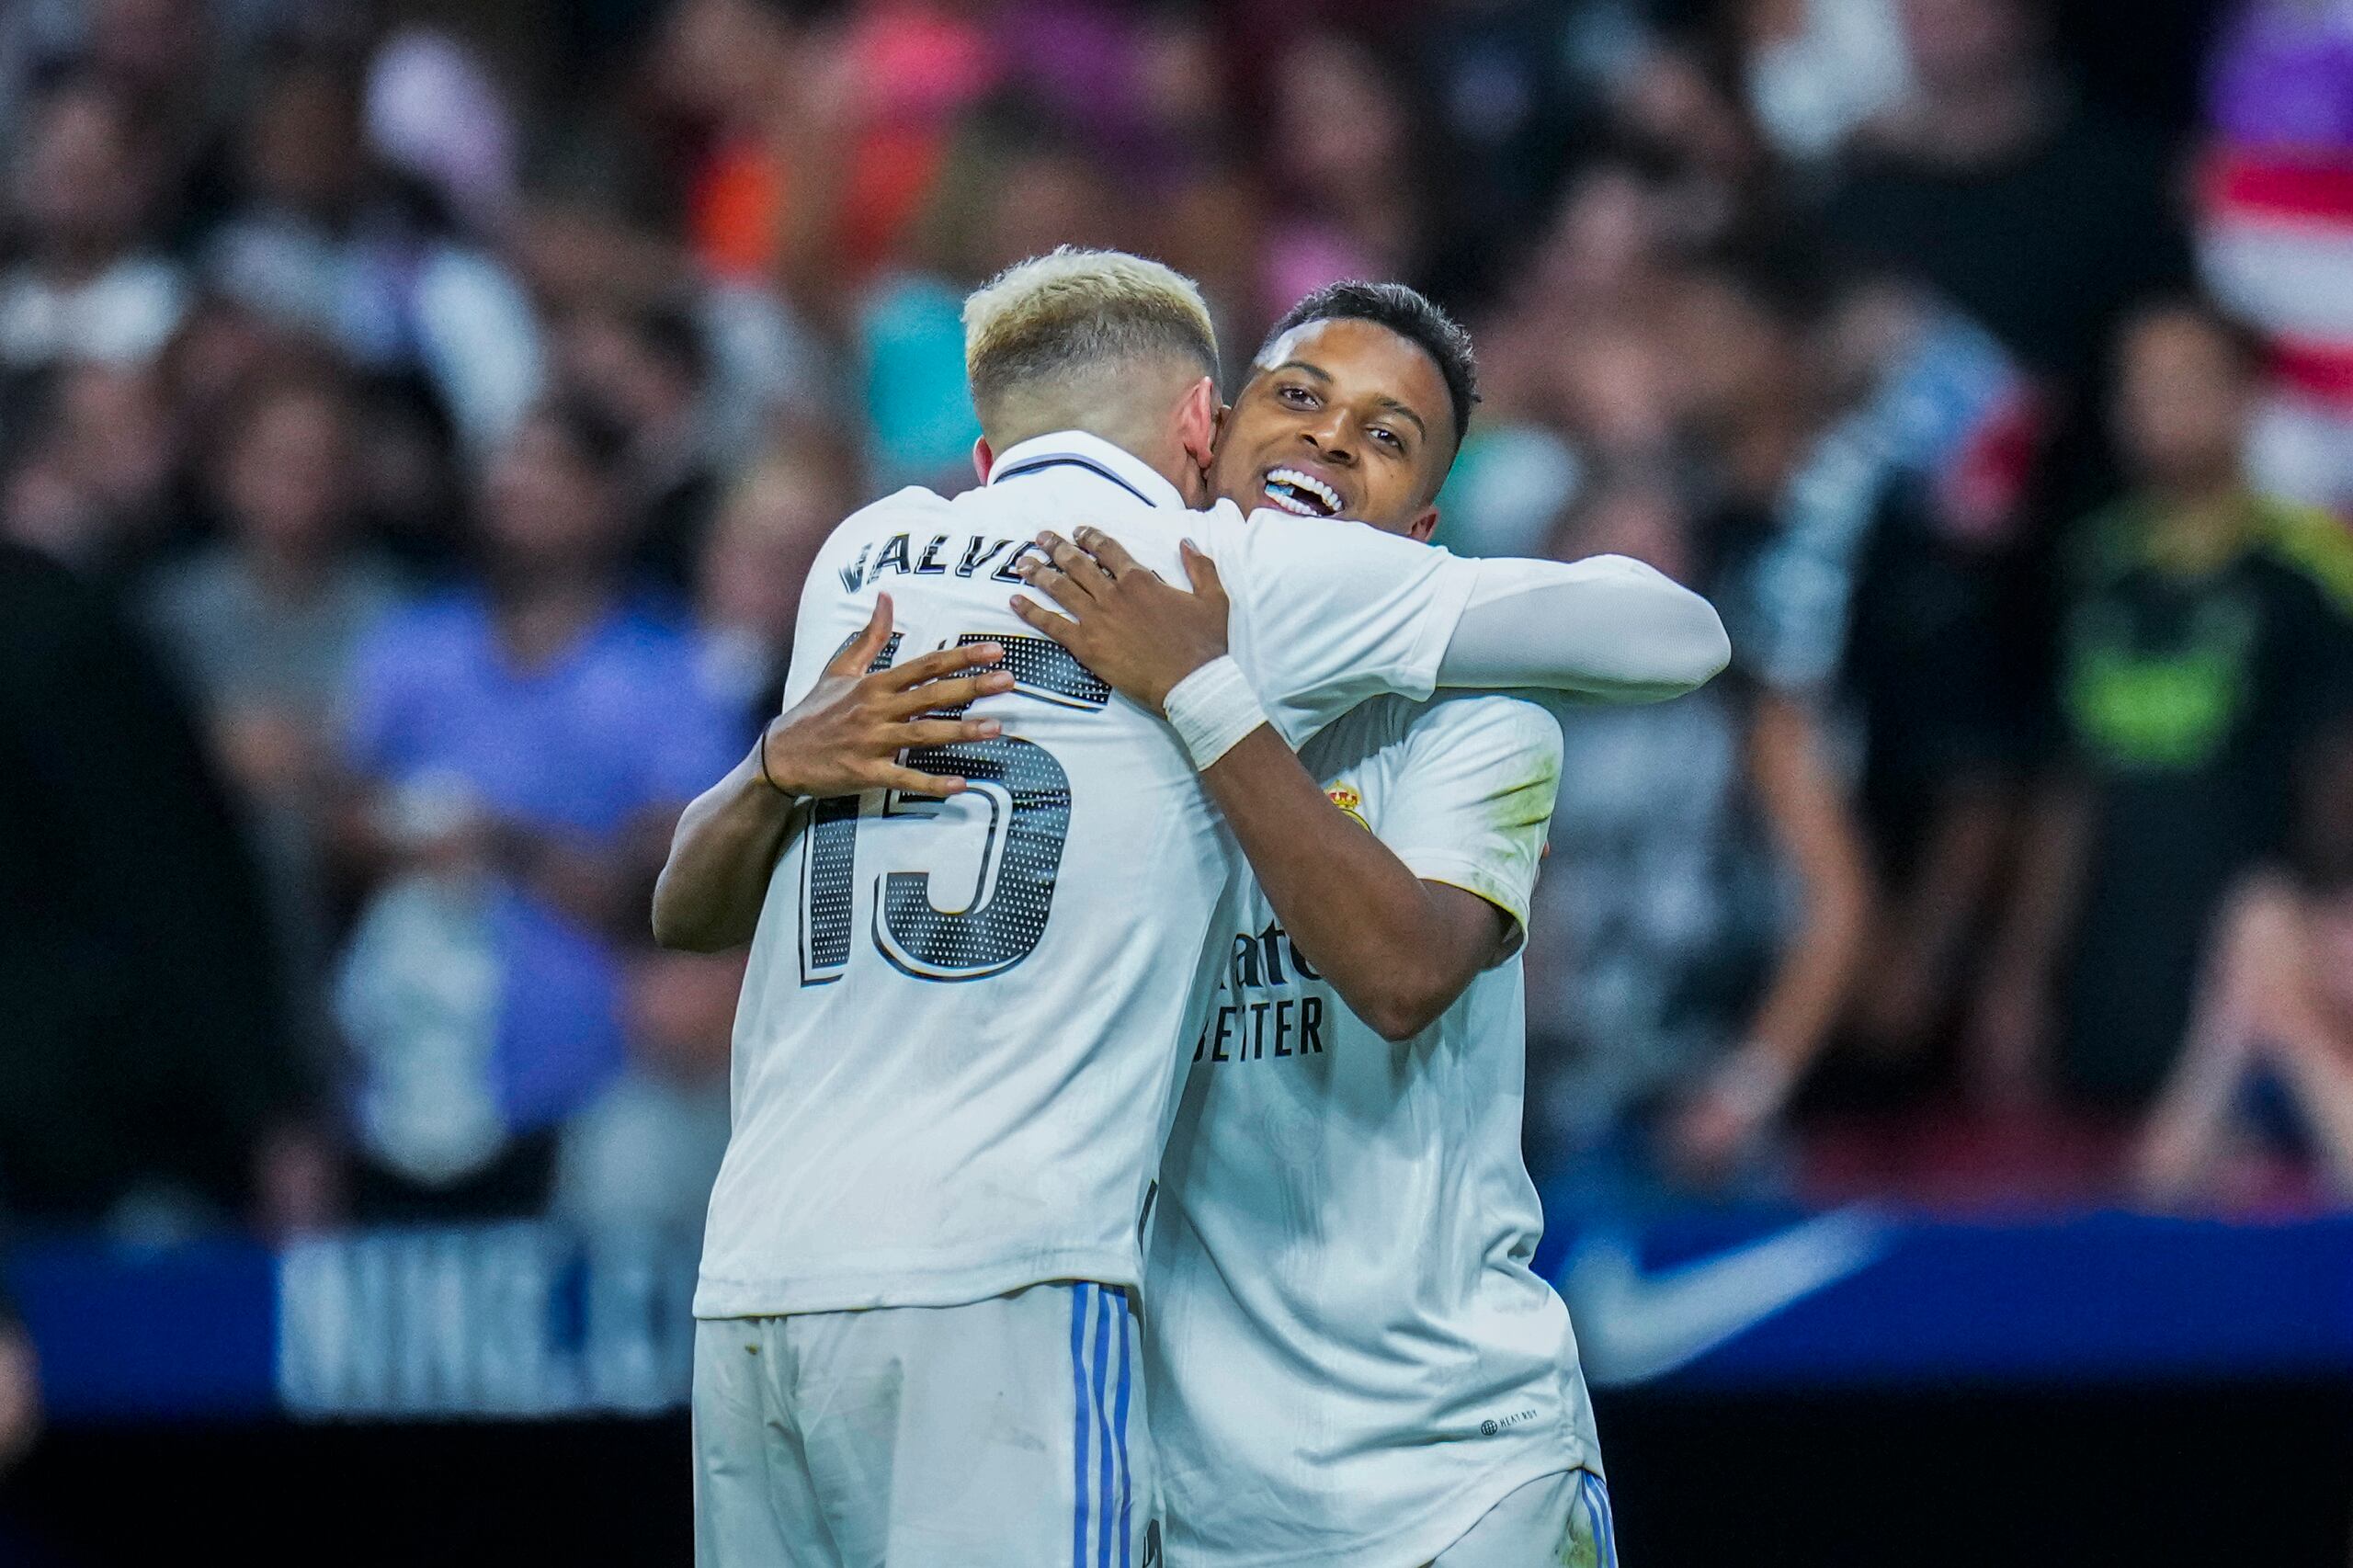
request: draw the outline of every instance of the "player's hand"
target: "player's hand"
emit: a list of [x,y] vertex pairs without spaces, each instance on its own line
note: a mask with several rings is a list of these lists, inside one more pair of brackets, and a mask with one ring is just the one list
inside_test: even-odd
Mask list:
[[1064,648],[1120,693],[1159,713],[1168,692],[1189,674],[1226,653],[1229,604],[1213,562],[1187,540],[1180,552],[1193,591],[1177,589],[1135,562],[1120,543],[1093,528],[1080,528],[1075,544],[1050,531],[1038,536],[1048,559],[1025,558],[1017,574],[1067,612],[1060,616],[1021,595],[1013,596],[1012,608],[1020,619]]
[[879,788],[934,795],[954,794],[966,787],[963,779],[922,773],[899,763],[904,749],[987,739],[1000,733],[998,722],[938,715],[1014,687],[1011,672],[982,668],[1002,661],[1002,646],[989,642],[938,650],[885,669],[870,671],[892,633],[892,605],[888,595],[881,595],[869,624],[835,656],[808,696],[769,723],[761,740],[761,757],[770,782],[791,795],[818,798],[852,795]]

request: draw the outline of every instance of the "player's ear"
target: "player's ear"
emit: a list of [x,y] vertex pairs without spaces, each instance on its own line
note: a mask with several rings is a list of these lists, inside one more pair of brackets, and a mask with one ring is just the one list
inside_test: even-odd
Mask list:
[[1205,472],[1210,466],[1220,420],[1220,405],[1213,380],[1204,375],[1189,388],[1178,408],[1178,434],[1184,450],[1196,466]]
[[1434,504],[1427,507],[1411,521],[1406,531],[1407,536],[1420,542],[1428,543],[1433,537],[1439,520],[1439,508]]
[[975,439],[972,453],[972,460],[976,474],[981,483],[986,484],[995,461],[995,454],[985,436]]

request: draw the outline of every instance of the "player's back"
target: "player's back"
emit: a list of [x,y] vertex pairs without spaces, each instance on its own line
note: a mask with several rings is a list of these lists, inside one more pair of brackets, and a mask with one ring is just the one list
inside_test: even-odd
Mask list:
[[998,737],[909,755],[913,767],[969,780],[968,790],[944,800],[881,794],[814,804],[777,869],[760,921],[735,1028],[733,1136],[713,1199],[697,1312],[709,1316],[962,1302],[1052,1278],[1131,1282],[1137,1274],[1135,1229],[1180,1062],[1174,1046],[1202,985],[1205,937],[1229,869],[1222,835],[1181,744],[1160,719],[1131,703],[1010,613],[1016,559],[1041,528],[1092,523],[1120,540],[1143,564],[1181,581],[1176,544],[1201,522],[1164,479],[1103,443],[1059,437],[1043,455],[1015,448],[987,485],[950,500],[911,489],[850,517],[822,550],[803,597],[787,694],[797,700],[886,591],[895,603],[890,663],[964,641],[999,642],[1017,687],[974,710],[1002,722]]

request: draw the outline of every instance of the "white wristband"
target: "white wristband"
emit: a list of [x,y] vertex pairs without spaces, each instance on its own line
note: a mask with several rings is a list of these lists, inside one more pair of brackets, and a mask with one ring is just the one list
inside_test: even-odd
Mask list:
[[1170,689],[1164,700],[1164,714],[1184,743],[1198,769],[1206,769],[1253,731],[1269,721],[1237,661],[1224,654],[1193,671]]

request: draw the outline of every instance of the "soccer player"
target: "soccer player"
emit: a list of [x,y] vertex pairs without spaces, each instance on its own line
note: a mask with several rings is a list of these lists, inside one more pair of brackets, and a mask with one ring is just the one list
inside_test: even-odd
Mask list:
[[[1145,1358],[1171,1560],[1217,1568],[1411,1568],[1616,1561],[1594,1423],[1565,1306],[1529,1268],[1542,1217],[1520,1153],[1524,1037],[1518,949],[1559,778],[1562,731],[1547,708],[1518,696],[1450,692],[1427,700],[1376,697],[1322,730],[1297,755],[1263,726],[1201,771],[1203,783],[1246,852],[1256,881],[1229,937],[1216,1007],[1199,1030],[1163,1166],[1146,1269]],[[1302,511],[1297,492],[1385,532],[1424,540],[1476,395],[1468,335],[1410,288],[1349,283],[1312,294],[1278,324],[1222,426],[1210,481],[1219,494]],[[1095,559],[1066,550],[1031,577],[1077,619],[1026,616],[1121,691],[1163,690],[1183,678],[1224,617],[1215,565],[1191,562],[1195,595],[1156,582],[1106,540]]]
[[[733,1139],[712,1199],[696,1305],[697,1551],[703,1564],[1021,1564],[1143,1560],[1152,1484],[1133,1306],[1145,1204],[1180,1074],[1224,957],[1236,860],[1196,775],[1267,719],[1300,741],[1368,697],[1454,686],[1537,685],[1628,696],[1670,695],[1712,676],[1727,655],[1721,625],[1705,602],[1631,562],[1472,562],[1336,519],[1252,527],[1232,506],[1199,514],[1216,414],[1214,339],[1197,290],[1164,267],[1112,253],[1061,252],[1016,267],[967,301],[968,369],[984,434],[975,456],[986,484],[951,500],[910,488],[854,514],[821,550],[801,602],[786,713],[741,764],[684,814],[654,902],[656,937],[678,947],[754,942],[734,1039]],[[1006,596],[1040,528],[1091,518],[1144,570],[1175,576],[1182,539],[1200,539],[1233,596],[1222,647],[1176,687],[1133,701],[1014,617]],[[830,769],[808,737],[830,733],[866,748],[854,767]]]

